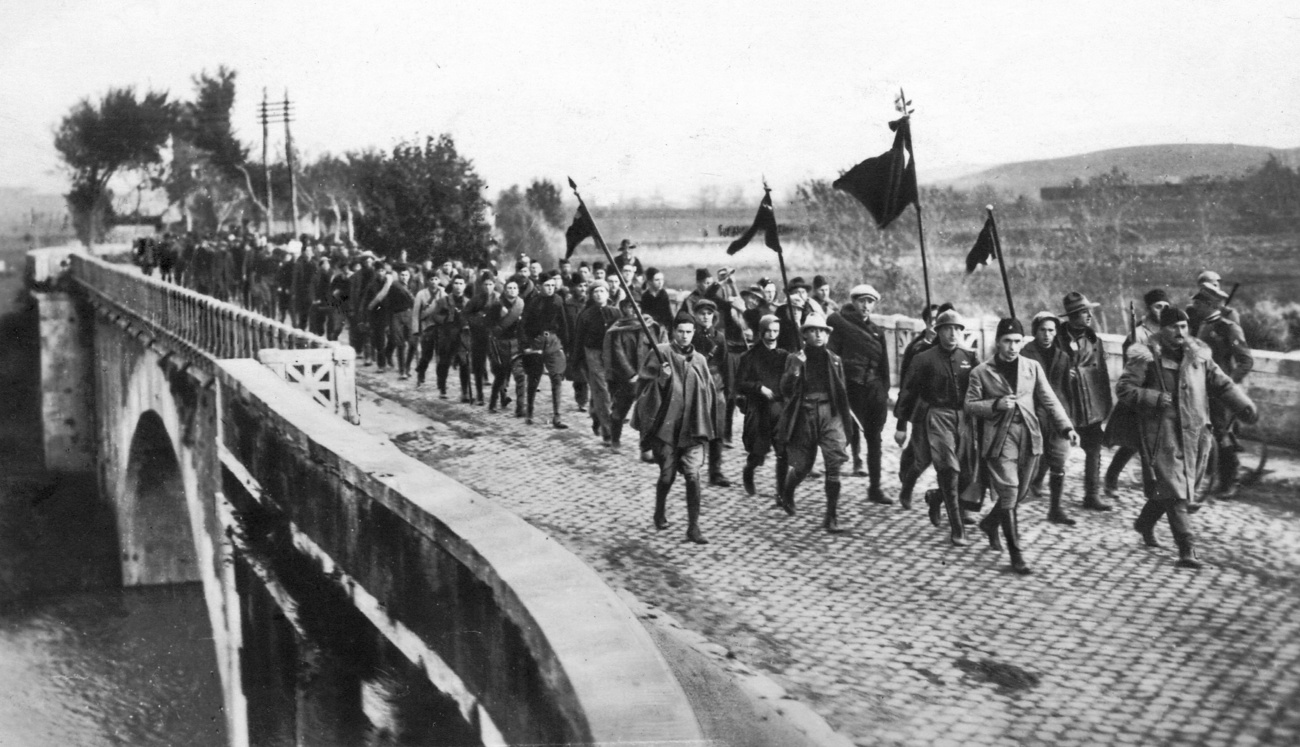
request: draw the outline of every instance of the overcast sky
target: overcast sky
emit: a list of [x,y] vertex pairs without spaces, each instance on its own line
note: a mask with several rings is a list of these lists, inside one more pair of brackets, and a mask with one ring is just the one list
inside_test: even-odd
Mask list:
[[190,96],[192,74],[225,64],[238,70],[237,132],[260,158],[260,132],[255,111],[264,86],[278,99],[287,87],[296,104],[295,140],[307,155],[373,146],[387,148],[399,139],[448,131],[495,191],[537,177],[577,179],[585,195],[602,202],[657,193],[687,202],[705,185],[743,185],[754,194],[764,174],[780,195],[805,178],[830,177],[888,146],[893,97],[901,85],[916,105],[913,128],[919,174],[950,174],[965,167],[1068,155],[1113,147],[1160,143],[1231,143],[1300,147],[1300,1],[1044,2],[813,2],[649,2],[328,2],[128,0],[16,0],[0,6],[0,185],[55,191],[66,188],[51,141],[58,120],[80,99],[128,84]]

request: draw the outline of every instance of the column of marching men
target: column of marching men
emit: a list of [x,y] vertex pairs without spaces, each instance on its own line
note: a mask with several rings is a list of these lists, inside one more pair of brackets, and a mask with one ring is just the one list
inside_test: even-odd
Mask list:
[[[696,270],[696,287],[674,305],[661,272],[643,265],[633,242],[624,239],[614,265],[561,262],[553,271],[523,256],[509,275],[490,265],[472,269],[457,261],[412,263],[306,237],[278,248],[253,233],[214,237],[172,236],[136,242],[136,261],[148,272],[336,340],[345,331],[362,364],[423,385],[433,361],[438,396],[446,400],[451,369],[456,369],[460,402],[534,422],[536,398],[543,378],[550,384],[550,426],[563,430],[564,383],[568,381],[577,410],[588,413],[593,434],[614,450],[621,448],[626,423],[635,430],[641,459],[658,466],[653,527],[668,529],[668,498],[678,474],[685,485],[688,541],[706,544],[699,520],[705,466],[710,487],[730,488],[723,465],[737,409],[743,413],[741,484],[748,495],[758,495],[757,474],[770,454],[775,462],[774,507],[796,517],[797,495],[822,455],[823,530],[839,535],[843,471],[868,478],[867,503],[893,505],[882,486],[882,434],[889,416],[890,342],[872,317],[881,296],[871,284],[855,285],[842,305],[831,299],[827,278],[792,278],[778,303],[778,286],[766,278],[740,289],[731,270]],[[1018,508],[1027,498],[1048,495],[1048,522],[1074,527],[1064,494],[1069,451],[1083,449],[1082,509],[1109,512],[1124,467],[1137,456],[1145,502],[1133,526],[1147,546],[1161,547],[1154,529],[1162,516],[1169,524],[1182,567],[1200,568],[1189,517],[1203,505],[1198,499],[1212,453],[1217,453],[1217,496],[1232,499],[1238,487],[1237,422],[1253,423],[1259,415],[1239,384],[1252,368],[1250,352],[1217,273],[1202,272],[1188,307],[1177,308],[1164,288],[1145,293],[1145,313],[1123,342],[1124,367],[1113,396],[1103,346],[1093,326],[1093,303],[1077,291],[1064,294],[1061,311],[1038,311],[1026,329],[1020,319],[1001,318],[986,360],[966,345],[964,317],[948,303],[921,309],[924,330],[906,345],[899,364],[894,441],[901,450],[897,503],[907,511],[919,479],[932,465],[937,486],[924,494],[930,523],[946,528],[952,545],[966,546],[967,526],[976,526],[1016,573],[1031,573],[1020,537]],[[1117,447],[1108,471],[1102,476],[1102,445]]]

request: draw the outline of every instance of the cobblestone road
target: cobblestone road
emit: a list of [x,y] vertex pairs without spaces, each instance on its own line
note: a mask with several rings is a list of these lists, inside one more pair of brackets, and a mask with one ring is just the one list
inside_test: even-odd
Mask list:
[[[1022,539],[1035,575],[1021,578],[1005,572],[1006,558],[986,549],[981,535],[965,549],[948,546],[945,532],[929,526],[921,500],[911,511],[866,503],[866,479],[846,479],[841,521],[852,533],[834,538],[820,531],[823,492],[812,479],[799,490],[801,513],[793,519],[772,508],[772,462],[760,474],[760,496],[750,499],[739,486],[741,450],[728,450],[726,471],[737,487],[705,489],[702,527],[711,544],[701,548],[684,542],[685,511],[680,480],[669,500],[670,531],[655,532],[651,524],[655,467],[640,463],[633,447],[614,454],[590,433],[587,416],[566,405],[567,432],[435,398],[436,390],[362,368],[357,377],[363,388],[424,414],[439,425],[399,436],[399,447],[523,516],[588,562],[610,582],[665,610],[779,682],[858,744],[1295,744],[1300,741],[1300,522],[1295,486],[1247,491],[1236,502],[1214,504],[1193,518],[1206,568],[1196,572],[1176,569],[1168,529],[1157,530],[1165,549],[1145,549],[1130,526],[1141,504],[1132,469],[1113,513],[1073,512],[1080,524],[1072,529],[1045,523],[1045,500],[1022,508]],[[1081,493],[1079,462],[1071,465],[1067,496]],[[886,473],[896,475],[898,450],[886,445]],[[543,386],[536,409],[549,414],[549,395]]]

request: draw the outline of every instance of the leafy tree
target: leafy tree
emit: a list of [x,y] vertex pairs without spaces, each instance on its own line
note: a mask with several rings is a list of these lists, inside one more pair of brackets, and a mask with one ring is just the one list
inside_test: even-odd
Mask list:
[[481,194],[486,185],[475,171],[472,162],[458,154],[451,136],[427,137],[424,142],[402,141],[388,154],[373,153],[352,162],[356,170],[353,179],[366,213],[357,219],[357,238],[364,245],[386,256],[396,256],[404,249],[411,260],[452,258],[476,265],[488,259],[492,241],[490,228],[485,217],[486,202]]
[[149,169],[162,164],[162,153],[176,121],[176,108],[166,93],[150,92],[139,98],[132,87],[110,89],[97,104],[83,98],[63,119],[55,134],[55,147],[71,174],[71,189],[65,196],[79,239],[87,244],[102,240],[112,213],[110,181],[116,176],[135,170],[148,178]]
[[533,207],[527,197],[527,192],[521,194],[519,187],[515,185],[500,192],[495,207],[495,225],[501,236],[501,249],[504,254],[511,257],[521,254],[536,258],[550,255],[550,248],[544,226],[548,221]]
[[555,228],[563,228],[566,217],[559,188],[548,179],[533,181],[524,194],[527,206],[537,213],[551,226]]

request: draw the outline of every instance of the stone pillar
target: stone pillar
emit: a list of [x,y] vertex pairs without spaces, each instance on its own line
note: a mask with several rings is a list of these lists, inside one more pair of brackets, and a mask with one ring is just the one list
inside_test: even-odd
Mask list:
[[38,292],[41,348],[40,358],[45,467],[53,471],[93,471],[97,454],[97,441],[94,414],[94,314],[88,304],[67,292]]

